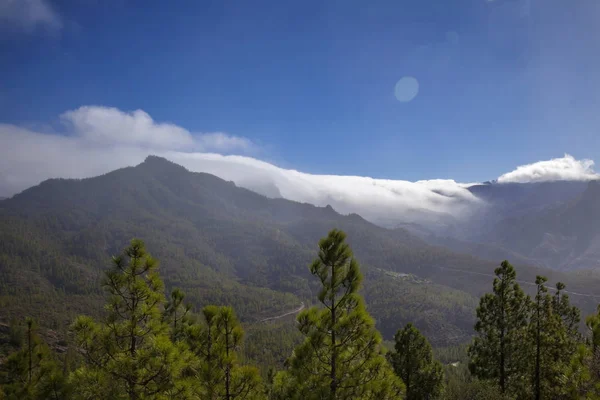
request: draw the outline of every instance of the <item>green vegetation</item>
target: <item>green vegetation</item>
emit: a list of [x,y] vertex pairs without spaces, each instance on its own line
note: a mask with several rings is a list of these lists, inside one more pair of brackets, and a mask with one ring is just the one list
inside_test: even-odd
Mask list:
[[319,278],[321,289],[317,296],[323,307],[315,307],[304,311],[298,316],[299,328],[306,339],[301,345],[297,346],[289,362],[291,366],[288,370],[277,375],[275,392],[281,399],[303,399],[307,398],[338,399],[394,399],[399,397],[403,390],[403,385],[394,375],[383,355],[380,334],[375,330],[374,322],[366,312],[362,298],[357,292],[362,280],[358,265],[349,247],[345,242],[345,233],[333,229],[327,237],[319,241],[319,255],[310,268],[311,273]]
[[69,393],[64,375],[57,363],[57,358],[50,350],[46,343],[41,340],[37,333],[38,327],[33,319],[27,318],[21,349],[10,355],[4,363],[0,365],[0,380],[2,384],[0,392],[0,399],[3,395],[8,399],[62,399],[68,397]]
[[395,352],[388,353],[390,362],[395,372],[402,380],[405,384],[406,388],[406,400],[424,400],[432,398],[439,398],[442,392],[444,375],[441,363],[433,359],[433,352],[431,346],[427,340],[410,322],[404,329],[398,331],[395,336]]
[[97,323],[91,317],[79,316],[72,327],[76,345],[84,355],[84,364],[73,373],[70,380],[77,389],[74,397],[83,399],[104,397],[138,399],[160,394],[183,398],[187,397],[187,377],[186,370],[191,362],[191,355],[188,349],[179,342],[170,340],[175,333],[165,322],[160,308],[165,302],[163,284],[157,272],[157,262],[147,254],[141,241],[133,240],[122,256],[113,258],[113,268],[107,272],[104,285],[109,294],[109,301],[106,306],[107,314],[104,323]]
[[229,400],[240,399],[254,399],[263,398],[264,391],[258,370],[253,367],[239,365],[236,354],[241,346],[243,337],[243,331],[232,309],[228,307],[207,306],[202,311],[205,321],[204,325],[191,325],[188,329],[187,340],[200,365],[195,392],[201,399],[225,399]]
[[516,270],[505,260],[495,271],[496,277],[493,283],[493,293],[483,296],[477,309],[477,322],[474,328],[478,334],[469,349],[469,354],[471,359],[470,368],[472,373],[479,378],[489,380],[495,380],[502,393],[509,392],[509,388],[517,388],[523,385],[522,378],[527,355],[523,350],[522,344],[527,323],[527,315],[530,308],[529,300],[516,282]]
[[[496,386],[503,395],[516,398],[557,399],[595,398],[600,376],[594,362],[600,354],[595,347],[593,334],[590,340],[584,340],[578,330],[580,313],[576,307],[570,305],[569,297],[564,293],[565,285],[557,282],[554,295],[549,294],[546,286],[547,278],[542,276],[535,278],[536,294],[533,300],[525,295],[516,282],[516,270],[505,260],[495,272],[497,277],[493,284],[493,293],[483,296],[477,311],[478,320],[475,328],[478,334],[469,349],[470,369],[473,375]],[[588,317],[588,325],[593,332],[596,317]]]
[[[321,304],[301,311],[297,318],[296,335],[289,330],[290,323],[277,318],[270,324],[256,325],[248,331],[257,337],[253,345],[244,343],[244,331],[232,307],[206,305],[197,316],[182,290],[175,288],[167,299],[163,282],[158,273],[158,262],[147,253],[143,242],[136,239],[112,263],[102,282],[109,299],[99,320],[81,315],[71,325],[73,344],[54,342],[52,348],[43,340],[34,319],[26,319],[25,327],[11,326],[8,332],[13,346],[20,347],[0,362],[0,399],[188,399],[235,400],[300,399],[483,399],[600,399],[600,311],[585,318],[589,335],[579,333],[580,310],[571,305],[563,283],[557,283],[553,293],[548,292],[546,277],[538,276],[535,282],[536,291],[533,300],[520,289],[514,267],[505,260],[496,270],[491,293],[483,296],[477,309],[476,336],[467,351],[463,345],[433,350],[425,336],[411,322],[396,333],[392,351],[387,352],[359,293],[363,276],[342,231],[334,229],[319,242],[318,258],[310,265],[309,272],[319,280],[320,289],[316,297]],[[271,351],[272,364],[262,362],[259,368],[251,365],[259,349],[268,347],[277,329],[285,333],[286,346],[296,347],[284,357]]]
[[[600,398],[600,312],[593,293],[600,282],[596,273],[565,274],[524,265],[515,268],[505,261],[497,270],[489,295],[491,263],[429,245],[402,230],[387,230],[371,224],[356,215],[343,216],[330,209],[263,197],[206,174],[196,174],[152,156],[144,164],[87,180],[51,180],[0,203],[0,399],[133,398],[285,399],[356,398],[504,399],[513,398],[565,399]],[[132,237],[140,237],[113,261],[107,273],[104,264]],[[311,264],[319,236],[335,227],[319,244],[317,261]],[[145,252],[144,242],[161,261],[159,278],[156,261]],[[546,281],[559,282],[555,287],[546,288]],[[23,323],[25,314],[34,318]]]
[[[239,355],[244,359],[261,365],[274,365],[281,368],[286,357],[300,339],[291,316],[275,321],[259,322],[297,309],[304,302],[307,308],[315,302],[318,284],[306,267],[314,256],[315,245],[324,232],[336,228],[345,231],[365,277],[362,295],[384,339],[391,340],[398,328],[412,322],[435,347],[464,344],[471,338],[478,298],[487,290],[494,263],[431,245],[401,229],[388,230],[374,225],[356,215],[340,215],[330,207],[320,207],[264,197],[208,174],[194,173],[159,157],[149,157],[144,163],[93,178],[80,180],[52,179],[0,203],[0,326],[25,315],[35,318],[41,326],[64,338],[73,319],[82,313],[98,319],[103,316],[102,278],[109,259],[133,237],[141,238],[161,264],[161,276],[168,294],[177,288],[186,294],[185,302],[197,311],[208,304],[233,307],[247,334],[247,345]],[[593,294],[600,285],[600,277],[594,272],[568,274],[518,264],[520,279],[532,283],[538,274],[565,283],[574,292]],[[585,314],[591,314],[597,306],[593,297],[577,296],[571,299]],[[263,346],[271,328],[287,337]]]

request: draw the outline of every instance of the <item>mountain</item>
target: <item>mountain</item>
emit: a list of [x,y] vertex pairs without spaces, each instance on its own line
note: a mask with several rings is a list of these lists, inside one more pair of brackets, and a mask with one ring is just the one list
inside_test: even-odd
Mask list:
[[490,183],[469,186],[468,190],[480,199],[484,200],[490,205],[494,206],[497,210],[501,210],[504,216],[508,213],[517,214],[522,214],[528,211],[542,208],[566,202],[575,198],[586,189],[587,182],[579,181],[552,181],[548,182],[518,183]]
[[[291,316],[266,327],[261,321],[296,310],[302,303],[309,305],[315,300],[317,286],[307,267],[316,255],[317,241],[333,228],[344,229],[365,276],[363,292],[368,306],[385,338],[391,338],[398,328],[412,320],[436,345],[464,342],[472,332],[477,297],[490,290],[493,271],[501,259],[489,261],[433,245],[403,229],[386,229],[371,223],[356,214],[341,215],[331,207],[318,207],[277,198],[268,198],[208,174],[191,172],[162,158],[150,156],[140,165],[117,170],[101,176],[81,180],[51,179],[0,202],[0,319],[6,320],[19,315],[35,315],[47,326],[63,330],[77,313],[100,314],[103,301],[101,278],[112,256],[117,254],[134,236],[144,240],[149,250],[159,261],[167,288],[181,287],[196,310],[207,304],[228,304],[234,307],[249,331],[250,357],[277,357],[290,351],[260,347],[266,330],[279,328],[283,332],[295,332]],[[592,293],[600,282],[600,277],[592,272],[569,274],[516,263],[520,280],[533,283],[537,274],[547,275],[551,282],[561,280],[574,292]],[[594,298],[574,295],[573,301],[588,313],[596,308]]]
[[573,199],[557,206],[505,219],[496,224],[493,230],[487,233],[487,240],[496,242],[503,247],[540,261],[544,265],[566,270],[584,268],[595,268],[600,267],[600,181],[592,181],[586,184],[585,190]]
[[596,239],[597,233],[594,229],[598,222],[595,205],[599,204],[600,196],[595,188],[599,182],[565,181],[530,183],[488,183],[470,186],[468,190],[481,201],[483,205],[473,210],[471,214],[442,229],[434,229],[430,223],[425,224],[413,223],[400,225],[434,246],[442,246],[457,252],[470,254],[487,259],[497,259],[503,255],[517,263],[535,265],[555,269],[594,269],[600,266],[600,240]]

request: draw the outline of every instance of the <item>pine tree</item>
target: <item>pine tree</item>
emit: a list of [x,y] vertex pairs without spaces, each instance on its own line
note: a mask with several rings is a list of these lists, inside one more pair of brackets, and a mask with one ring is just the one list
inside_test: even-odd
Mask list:
[[592,349],[584,344],[580,344],[574,354],[568,366],[564,370],[560,378],[557,388],[558,395],[553,398],[560,399],[575,399],[600,400],[600,359],[593,353]]
[[38,334],[38,326],[33,319],[27,317],[22,344],[22,349],[10,355],[0,368],[0,384],[3,388],[3,394],[6,399],[62,399],[68,394],[68,388],[64,376],[53,354],[49,348],[41,339]]
[[565,283],[558,282],[556,285],[556,291],[554,297],[553,295],[552,304],[553,312],[559,317],[566,332],[567,337],[567,341],[566,345],[571,353],[573,352],[582,338],[579,329],[579,324],[581,316],[580,311],[576,306],[570,306],[569,296],[563,291],[566,287]]
[[202,311],[205,321],[205,325],[195,324],[190,326],[187,331],[188,339],[191,349],[198,357],[200,361],[200,369],[197,375],[198,385],[197,393],[202,399],[213,400],[247,400],[264,398],[264,392],[258,370],[252,367],[239,365],[237,354],[242,343],[243,331],[231,307],[206,306]]
[[189,322],[189,314],[192,307],[188,304],[184,304],[185,293],[176,287],[171,293],[170,298],[165,305],[163,317],[166,323],[170,325],[171,339],[175,341],[182,339],[186,324]]
[[586,325],[589,330],[589,340],[585,343],[580,343],[572,357],[568,367],[560,378],[561,398],[568,399],[581,399],[600,400],[600,306],[598,306],[597,313],[586,317]]
[[123,255],[113,258],[113,267],[107,272],[104,284],[110,296],[106,309],[108,315],[104,323],[96,323],[93,319],[84,316],[78,317],[72,327],[75,334],[77,345],[83,350],[85,365],[72,373],[72,381],[77,385],[76,398],[127,398],[131,400],[169,398],[187,398],[189,391],[182,372],[194,362],[184,342],[173,343],[170,339],[170,332],[161,315],[160,308],[164,303],[163,284],[157,272],[157,262],[146,252],[143,242],[133,239],[130,246],[126,248]]
[[524,361],[520,355],[524,354],[523,343],[528,314],[530,300],[516,282],[516,271],[508,261],[503,261],[500,267],[495,270],[496,277],[493,283],[493,293],[484,295],[481,299],[477,311],[477,321],[475,327],[477,335],[469,348],[470,363],[469,368],[474,375],[482,379],[496,381],[502,393],[512,393],[520,390],[524,383],[520,381],[523,375]]
[[216,323],[217,316],[219,312],[219,307],[215,306],[205,306],[202,311],[205,322],[204,326],[198,323],[190,325],[187,330],[187,336],[189,345],[191,350],[199,359],[200,368],[197,374],[198,386],[197,392],[199,396],[208,400],[216,400],[225,391],[221,388],[224,381],[224,376],[223,372],[219,367],[220,348],[217,340]]
[[532,306],[529,331],[535,360],[532,371],[532,391],[534,399],[558,398],[563,388],[561,381],[566,372],[572,369],[572,357],[576,353],[580,335],[578,331],[579,315],[579,310],[569,304],[568,296],[564,294],[565,284],[557,283],[555,296],[550,295],[545,285],[547,279],[540,275],[536,279],[537,290],[535,300]]
[[439,398],[443,388],[444,373],[441,363],[433,359],[433,351],[428,341],[419,331],[416,327],[409,323],[403,329],[398,331],[395,336],[395,352],[388,353],[388,357],[396,374],[401,378],[406,387],[406,400],[422,400]]
[[393,373],[382,352],[380,335],[375,329],[373,321],[367,313],[361,296],[357,293],[362,279],[357,261],[353,257],[351,250],[345,242],[346,235],[338,230],[332,230],[327,237],[320,240],[318,257],[310,267],[311,273],[319,278],[322,288],[318,296],[323,307],[313,307],[302,312],[298,317],[299,328],[306,340],[295,349],[288,363],[290,367],[288,371],[277,374],[275,378],[274,391],[276,398],[297,399],[328,399],[332,400],[349,399],[395,399],[399,397],[403,389],[402,383]]
[[589,331],[591,337],[590,338],[592,349],[595,353],[600,347],[600,305],[598,305],[596,314],[591,315],[586,318],[586,325]]
[[534,342],[535,354],[534,377],[534,386],[533,391],[535,400],[540,400],[542,395],[542,352],[547,345],[548,338],[552,315],[551,310],[548,309],[548,299],[547,290],[544,284],[548,278],[541,276],[536,276],[536,293],[530,326],[532,327]]

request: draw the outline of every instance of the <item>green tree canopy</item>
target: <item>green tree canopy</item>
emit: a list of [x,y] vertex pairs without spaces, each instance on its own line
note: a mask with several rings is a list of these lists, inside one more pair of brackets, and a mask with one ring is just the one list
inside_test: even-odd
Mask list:
[[39,336],[37,323],[32,318],[25,318],[26,326],[22,343],[22,348],[10,355],[4,363],[0,363],[0,399],[3,394],[6,399],[16,400],[51,399],[57,400],[65,398],[68,393],[68,388],[61,370],[58,366],[55,356]]
[[258,370],[254,367],[239,365],[237,353],[241,346],[244,333],[231,307],[206,306],[202,311],[205,324],[192,324],[187,331],[187,335],[191,350],[198,356],[200,363],[200,368],[197,375],[197,384],[196,393],[201,399],[212,400],[252,400],[264,398],[264,390]]
[[419,331],[416,327],[409,323],[403,329],[398,331],[395,336],[395,352],[388,353],[388,357],[396,374],[401,378],[406,387],[406,400],[423,400],[439,398],[442,392],[444,376],[442,365],[433,358],[433,351],[428,341]]
[[513,266],[507,261],[503,261],[500,267],[495,270],[496,277],[493,283],[493,293],[485,294],[481,299],[476,312],[477,318],[475,329],[477,335],[474,339],[469,349],[470,363],[469,367],[472,373],[480,379],[495,381],[502,393],[510,393],[520,391],[525,384],[523,380],[524,363],[523,348],[528,318],[530,300],[516,282],[516,272]]
[[345,243],[346,235],[341,231],[333,229],[326,238],[320,239],[318,257],[310,267],[311,273],[319,278],[322,287],[317,297],[323,307],[313,307],[302,312],[298,317],[299,328],[306,340],[295,349],[289,361],[289,370],[275,377],[275,393],[279,398],[326,399],[336,400],[345,399],[377,399],[382,400],[399,398],[403,389],[402,383],[393,373],[382,352],[380,335],[376,330],[372,319],[367,313],[361,296],[357,293],[362,280],[357,261],[353,257],[350,247]]
[[183,291],[177,288],[172,291],[169,299],[166,303],[164,309],[163,317],[166,323],[168,324],[171,331],[171,337],[173,341],[176,341],[182,339],[185,328],[189,321],[191,306],[184,303],[185,295]]
[[97,323],[92,318],[80,316],[72,326],[76,339],[76,343],[83,351],[86,363],[72,374],[72,381],[77,386],[76,397],[85,398],[127,398],[132,400],[143,399],[184,398],[190,396],[183,373],[194,362],[184,342],[173,343],[170,338],[168,326],[163,320],[161,309],[164,303],[163,284],[157,272],[157,262],[146,252],[143,242],[133,239],[122,255],[113,258],[113,267],[106,274],[104,285],[110,296],[106,306],[107,316],[103,323]]
[[[536,295],[531,307],[529,322],[529,341],[523,345],[523,352],[529,352],[531,384],[530,396],[535,399],[559,398],[564,391],[564,386],[563,382],[565,374],[573,373],[572,366],[572,358],[577,351],[580,335],[578,331],[579,315],[579,310],[569,304],[568,296],[564,293],[565,285],[559,282],[556,286],[556,291],[555,295],[550,295],[546,286],[547,278],[543,276],[536,276]],[[528,393],[527,389],[522,395]]]

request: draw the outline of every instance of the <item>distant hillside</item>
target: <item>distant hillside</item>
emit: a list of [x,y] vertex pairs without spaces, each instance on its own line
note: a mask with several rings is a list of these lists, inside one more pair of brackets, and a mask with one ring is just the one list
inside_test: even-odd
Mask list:
[[531,210],[537,210],[569,201],[580,195],[586,188],[588,182],[576,181],[554,181],[550,182],[520,183],[500,183],[475,185],[468,187],[469,191],[481,199],[486,201],[496,209],[500,211],[503,216],[507,214],[523,214]]
[[600,181],[592,181],[586,184],[586,189],[575,198],[561,205],[517,217],[507,218],[498,223],[487,235],[488,240],[494,241],[503,247],[532,258],[538,259],[545,265],[567,270],[582,268],[595,268],[600,267]]
[[470,215],[443,229],[432,229],[431,225],[407,224],[401,225],[433,245],[443,246],[457,252],[470,254],[487,259],[497,259],[503,255],[518,264],[536,265],[554,269],[568,270],[577,269],[595,269],[600,267],[600,240],[596,239],[597,233],[593,227],[598,226],[597,211],[594,207],[600,202],[600,197],[594,188],[598,182],[566,181],[532,183],[489,183],[470,186],[469,190],[485,204]]
[[[103,293],[100,289],[101,273],[107,266],[111,255],[118,253],[133,236],[143,239],[151,253],[161,262],[161,270],[168,288],[182,287],[196,309],[208,303],[233,305],[246,325],[256,325],[262,319],[296,309],[302,301],[308,305],[315,299],[317,286],[307,266],[316,255],[316,242],[335,226],[345,231],[365,274],[364,292],[369,308],[385,336],[390,339],[397,328],[412,320],[436,344],[459,343],[471,334],[476,297],[490,290],[493,270],[500,260],[487,261],[432,245],[402,229],[388,230],[368,222],[356,214],[343,216],[332,209],[265,197],[208,174],[194,173],[164,159],[151,156],[138,166],[121,169],[98,177],[80,180],[51,179],[0,203],[0,320],[27,313],[38,316],[46,326],[63,328],[76,313],[100,313]],[[516,264],[520,279],[533,282],[538,273],[548,274],[550,281],[565,280],[570,290],[586,293],[596,291],[600,280],[596,274],[568,276],[558,272]],[[574,297],[576,304],[591,312],[596,306],[592,298]]]

